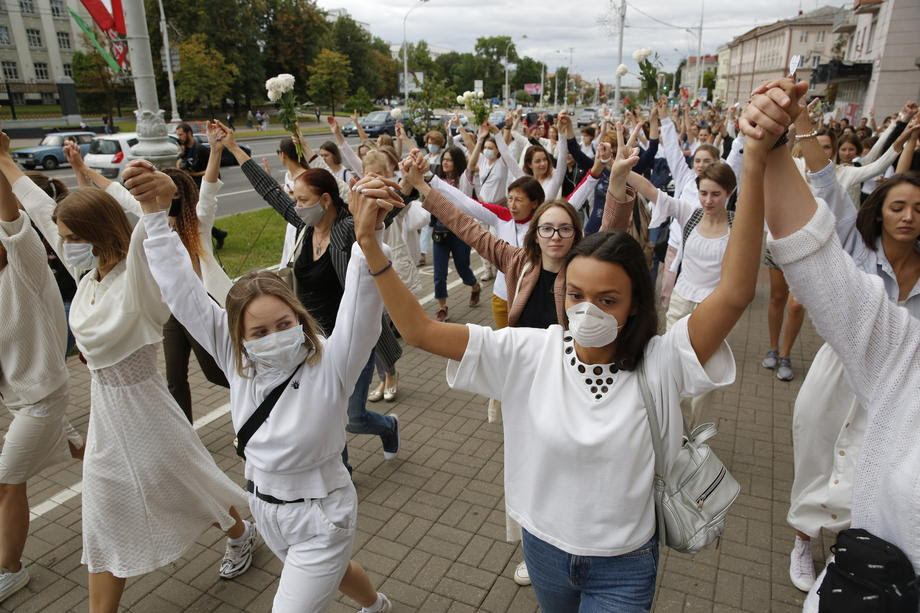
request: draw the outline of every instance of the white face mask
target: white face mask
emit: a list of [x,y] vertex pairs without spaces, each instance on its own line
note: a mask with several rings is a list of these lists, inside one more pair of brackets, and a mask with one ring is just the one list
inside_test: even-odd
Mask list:
[[66,264],[72,268],[83,271],[95,268],[98,264],[98,257],[93,254],[93,246],[88,243],[71,243],[67,242],[63,244],[63,259]]
[[618,334],[619,329],[623,327],[619,325],[616,318],[589,302],[581,302],[570,307],[565,311],[569,321],[569,330],[575,342],[584,347],[604,347],[614,342]]
[[483,149],[482,154],[485,159],[492,161],[495,157],[495,151],[492,149]]
[[288,329],[272,333],[257,339],[243,341],[244,350],[252,361],[270,368],[287,371],[292,369],[305,360],[311,352],[305,344],[305,338],[302,324]]
[[325,213],[325,209],[318,203],[308,206],[299,206],[295,207],[295,212],[307,227],[313,227],[320,221]]

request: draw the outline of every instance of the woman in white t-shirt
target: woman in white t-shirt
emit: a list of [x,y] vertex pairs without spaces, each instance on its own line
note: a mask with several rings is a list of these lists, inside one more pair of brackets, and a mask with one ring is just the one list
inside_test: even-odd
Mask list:
[[506,511],[524,527],[524,555],[537,598],[543,611],[601,610],[648,611],[653,599],[658,558],[653,491],[654,456],[636,370],[641,366],[647,374],[665,439],[665,465],[672,463],[683,435],[679,396],[696,395],[734,381],[734,360],[725,339],[754,296],[763,226],[762,170],[772,141],[751,142],[745,155],[743,199],[718,286],[694,312],[659,337],[653,291],[643,250],[628,233],[600,232],[584,238],[567,257],[565,306],[569,329],[554,324],[547,329],[507,328],[497,331],[482,326],[441,323],[430,319],[397,277],[374,238],[375,223],[386,213],[384,182],[369,176],[357,185],[353,197],[357,237],[382,296],[404,341],[448,359],[448,383],[454,388],[484,393],[503,401]]

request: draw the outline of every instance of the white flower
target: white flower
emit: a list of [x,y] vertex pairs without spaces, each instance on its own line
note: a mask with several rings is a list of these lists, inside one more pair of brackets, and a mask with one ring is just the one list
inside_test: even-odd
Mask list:
[[401,119],[402,115],[402,110],[399,108],[395,108],[390,111],[391,116],[394,120],[398,121]]
[[456,102],[461,105],[464,104],[465,100],[464,96],[462,95],[458,95],[456,98]]
[[277,90],[280,89],[278,83],[278,77],[272,77],[265,82],[265,86],[267,91]]
[[628,69],[626,65],[625,64],[621,64],[616,68],[616,73],[618,77],[622,77],[626,75],[628,73]]
[[484,96],[484,92],[482,91],[478,91],[476,94],[476,95],[478,99],[482,99]]
[[292,90],[294,86],[295,81],[295,77],[293,75],[286,73],[281,73],[276,78],[280,89],[282,93],[285,93]]
[[633,56],[634,60],[640,63],[648,58],[652,53],[651,49],[647,48],[642,48],[634,51]]
[[470,101],[475,97],[475,93],[471,91],[465,91],[463,95],[463,96],[466,102]]
[[279,100],[282,96],[282,92],[277,89],[268,89],[267,96],[270,101],[275,102]]

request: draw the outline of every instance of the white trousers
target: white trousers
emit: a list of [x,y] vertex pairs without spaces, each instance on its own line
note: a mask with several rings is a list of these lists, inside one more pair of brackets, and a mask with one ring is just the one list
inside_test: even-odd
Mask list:
[[357,497],[353,484],[349,484],[330,493],[325,498],[308,500],[302,503],[278,505],[263,501],[250,494],[250,508],[265,543],[284,564],[273,604],[273,613],[324,612],[335,597],[350,560],[356,527],[357,509]]

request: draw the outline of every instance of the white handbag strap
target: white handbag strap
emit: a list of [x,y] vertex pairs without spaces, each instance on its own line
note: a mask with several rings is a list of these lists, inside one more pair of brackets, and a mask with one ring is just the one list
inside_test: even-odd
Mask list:
[[658,530],[659,545],[666,543],[666,527],[663,511],[659,508],[661,501],[657,494],[657,483],[659,479],[664,486],[664,456],[661,432],[658,420],[656,406],[648,384],[644,367],[645,363],[643,358],[637,369],[638,381],[650,428],[655,460],[655,482],[653,482],[653,498],[655,502]]
[[307,226],[303,226],[298,236],[292,249],[291,254],[288,261],[285,265],[287,267],[291,266],[298,256],[304,240],[307,233]]

